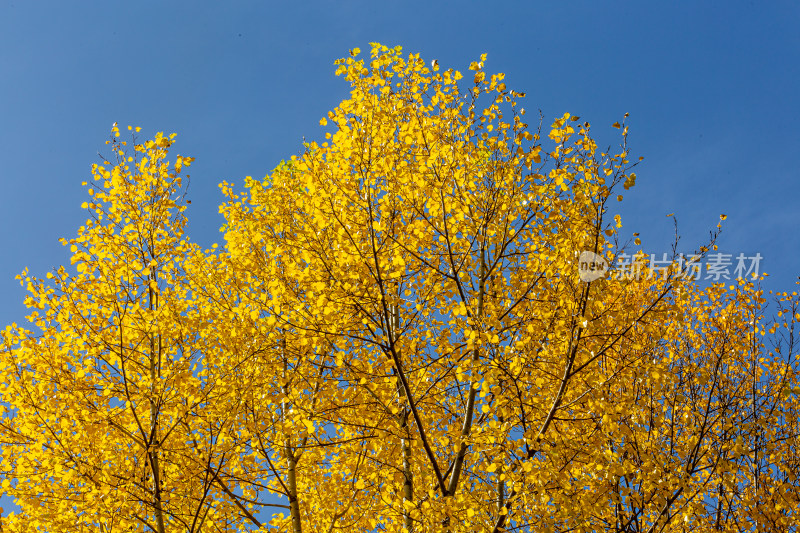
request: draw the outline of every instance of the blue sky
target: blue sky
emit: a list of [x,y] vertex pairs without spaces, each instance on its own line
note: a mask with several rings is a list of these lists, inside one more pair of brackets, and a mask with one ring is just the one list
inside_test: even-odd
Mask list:
[[540,108],[548,122],[568,111],[590,122],[601,146],[617,143],[618,132],[609,126],[628,112],[632,155],[646,157],[636,174],[640,177],[621,208],[626,231],[642,233],[645,252],[667,252],[674,232],[668,212],[677,215],[684,252],[704,242],[723,212],[729,216],[719,246],[730,253],[762,254],[770,289],[793,289],[800,270],[798,147],[800,143],[800,4],[789,2],[467,2],[148,2],[52,2],[0,0],[0,325],[23,319],[23,292],[14,276],[27,266],[38,276],[69,259],[58,238],[72,236],[84,220],[85,180],[114,123],[141,126],[148,137],[158,131],[178,133],[177,152],[193,156],[189,235],[204,246],[221,241],[218,182],[225,180],[241,184],[245,175],[262,177],[281,160],[301,151],[302,140],[321,137],[320,118],[347,96],[347,83],[335,76],[333,62],[355,46],[367,50],[374,40],[463,71],[485,51],[487,72],[505,72],[508,87],[528,93],[528,109]]
[[218,183],[223,179],[241,184],[244,175],[263,176],[282,159],[300,151],[302,140],[321,138],[320,118],[347,96],[347,83],[334,75],[333,61],[355,46],[367,51],[372,40],[438,59],[442,67],[464,69],[483,52],[488,53],[487,71],[506,72],[508,87],[527,92],[529,109],[540,108],[548,122],[567,111],[591,122],[601,147],[618,142],[618,132],[609,126],[629,112],[631,153],[645,157],[636,185],[621,206],[626,231],[640,231],[646,252],[668,251],[673,233],[670,211],[678,217],[682,249],[689,251],[706,240],[722,212],[729,216],[720,244],[723,251],[763,254],[762,269],[770,273],[769,288],[792,288],[800,269],[800,238],[795,230],[800,192],[797,157],[800,110],[800,8],[797,3],[605,2],[341,2],[47,2],[0,1],[0,225],[0,324],[23,317],[23,292],[13,277],[26,266],[39,275],[69,259],[57,238],[73,236],[85,217],[79,205],[86,199],[83,186],[113,123],[142,126],[144,134],[177,132],[176,152],[193,156],[189,236],[205,246],[221,240]]

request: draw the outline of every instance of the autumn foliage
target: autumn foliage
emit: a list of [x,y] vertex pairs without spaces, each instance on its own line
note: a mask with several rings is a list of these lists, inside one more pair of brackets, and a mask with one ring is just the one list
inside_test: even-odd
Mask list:
[[545,130],[528,124],[521,94],[484,70],[483,57],[464,74],[376,44],[367,60],[356,50],[336,64],[352,95],[324,118],[325,140],[284,161],[262,180],[246,178],[243,189],[222,183],[225,247],[203,251],[184,235],[185,173],[193,158],[169,155],[173,136],[128,144],[114,127],[109,161],[93,166],[86,205],[90,217],[67,244],[72,262],[40,279],[25,273],[19,279],[29,292],[27,326],[7,326],[0,355],[2,491],[15,499],[20,511],[2,519],[6,531],[303,532],[653,531],[795,531],[800,500],[798,442],[797,293],[780,294],[768,302],[754,279],[701,287],[675,264],[662,274],[645,269],[636,278],[583,281],[578,277],[578,254],[589,250],[612,262],[625,248],[613,205],[635,181],[624,123],[619,149],[599,149],[587,123],[566,113]]

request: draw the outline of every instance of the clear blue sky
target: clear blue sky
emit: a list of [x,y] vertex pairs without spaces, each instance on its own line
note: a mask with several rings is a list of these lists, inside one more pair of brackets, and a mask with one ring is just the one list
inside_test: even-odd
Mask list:
[[720,247],[726,251],[763,254],[762,268],[771,274],[770,288],[792,288],[800,269],[798,146],[800,142],[800,4],[789,2],[647,2],[280,2],[52,2],[1,0],[0,5],[0,258],[0,324],[23,317],[23,292],[13,277],[27,266],[37,275],[68,261],[67,251],[56,240],[73,235],[86,216],[79,206],[86,196],[82,183],[115,122],[142,126],[144,133],[177,132],[176,151],[197,157],[192,172],[189,236],[204,245],[221,240],[218,183],[223,179],[241,184],[244,175],[263,176],[281,159],[300,151],[303,138],[320,138],[319,118],[347,95],[347,84],[334,75],[333,61],[357,46],[366,50],[372,40],[438,59],[442,66],[464,69],[483,52],[488,53],[487,70],[506,72],[508,86],[528,93],[528,109],[541,108],[548,121],[568,111],[591,122],[602,146],[619,140],[610,125],[629,112],[631,153],[644,156],[636,186],[626,197],[622,215],[627,231],[641,231],[645,252],[667,252],[672,235],[670,211],[677,215],[685,251],[704,241],[722,213],[729,215]]
[[83,186],[113,123],[142,126],[144,134],[177,132],[177,152],[193,156],[189,236],[206,246],[221,240],[218,183],[223,179],[241,184],[244,175],[263,176],[282,159],[299,152],[303,138],[320,138],[319,119],[348,95],[345,81],[335,77],[333,62],[355,46],[367,51],[372,40],[463,70],[484,51],[488,53],[487,71],[503,71],[509,87],[528,93],[528,109],[540,108],[548,121],[567,111],[591,122],[602,146],[618,141],[618,132],[609,126],[629,112],[631,153],[646,157],[622,210],[626,231],[641,231],[645,252],[668,252],[673,232],[669,212],[677,215],[684,252],[704,242],[722,212],[729,216],[720,246],[731,253],[762,254],[771,289],[792,288],[800,270],[798,221],[800,121],[800,4],[793,2],[433,2],[149,2],[0,0],[0,325],[23,318],[23,292],[13,277],[27,266],[38,276],[69,259],[57,238],[72,236],[86,216],[79,206],[86,198]]

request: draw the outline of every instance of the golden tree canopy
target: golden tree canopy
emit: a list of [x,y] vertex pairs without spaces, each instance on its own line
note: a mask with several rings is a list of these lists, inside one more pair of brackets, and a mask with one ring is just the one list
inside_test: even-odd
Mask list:
[[777,295],[769,305],[753,279],[701,288],[677,259],[661,268],[639,255],[640,270],[627,276],[582,275],[584,257],[606,265],[637,248],[622,244],[613,206],[636,181],[623,122],[619,149],[599,150],[587,122],[566,113],[545,130],[527,123],[523,94],[506,87],[503,75],[486,72],[484,55],[465,74],[374,43],[368,59],[356,49],[336,69],[351,85],[351,96],[320,121],[327,139],[286,160],[263,180],[247,178],[243,190],[223,182],[224,249],[201,250],[184,236],[183,172],[193,158],[177,156],[168,162],[171,135],[128,146],[114,127],[111,162],[95,166],[86,205],[91,217],[69,244],[74,268],[60,268],[40,280],[25,273],[19,278],[30,292],[28,325],[5,328],[0,356],[4,492],[16,499],[20,511],[2,519],[9,531],[293,532],[371,531],[422,532],[529,531],[782,531],[796,528],[798,400],[795,324],[799,319],[797,293]]

